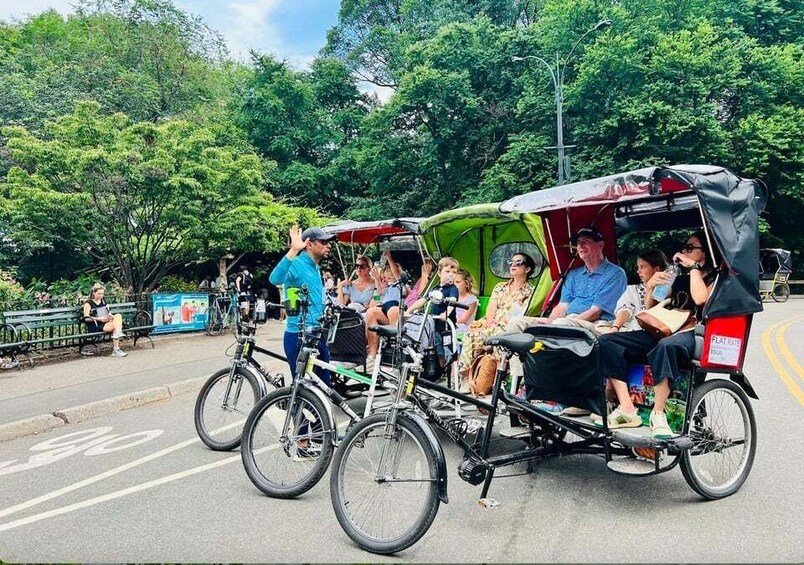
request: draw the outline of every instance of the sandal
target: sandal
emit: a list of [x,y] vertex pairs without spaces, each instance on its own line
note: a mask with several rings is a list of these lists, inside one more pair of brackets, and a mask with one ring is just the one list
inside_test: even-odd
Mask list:
[[4,370],[8,370],[16,368],[20,367],[19,366],[19,361],[15,359],[11,361],[5,361],[1,363],[0,364],[0,369]]

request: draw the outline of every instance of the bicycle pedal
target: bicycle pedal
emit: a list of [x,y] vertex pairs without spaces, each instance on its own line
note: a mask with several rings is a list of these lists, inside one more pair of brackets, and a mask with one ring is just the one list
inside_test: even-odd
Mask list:
[[479,506],[489,509],[495,508],[499,506],[499,502],[495,499],[489,498],[482,498],[478,500]]

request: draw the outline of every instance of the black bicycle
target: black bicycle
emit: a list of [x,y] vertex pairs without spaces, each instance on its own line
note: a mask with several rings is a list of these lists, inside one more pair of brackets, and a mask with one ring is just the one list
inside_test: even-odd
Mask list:
[[254,358],[255,351],[286,362],[285,357],[256,345],[253,328],[242,324],[236,336],[236,346],[230,366],[214,373],[201,388],[196,401],[194,411],[194,418],[196,430],[203,443],[213,450],[220,451],[231,451],[240,445],[244,421],[259,400],[272,391],[285,386],[285,378],[281,372],[271,373]]

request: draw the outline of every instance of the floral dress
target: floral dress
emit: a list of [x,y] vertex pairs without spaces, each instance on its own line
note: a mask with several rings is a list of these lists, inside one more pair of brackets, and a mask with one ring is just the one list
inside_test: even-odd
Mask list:
[[511,291],[512,280],[505,282],[498,283],[493,289],[489,303],[496,302],[497,308],[494,318],[494,325],[486,328],[484,319],[479,320],[471,325],[463,340],[463,347],[459,361],[461,370],[468,368],[475,356],[488,350],[483,343],[486,338],[506,332],[507,324],[511,318],[525,314],[531,297],[534,291],[534,286],[528,281],[523,287],[515,291]]

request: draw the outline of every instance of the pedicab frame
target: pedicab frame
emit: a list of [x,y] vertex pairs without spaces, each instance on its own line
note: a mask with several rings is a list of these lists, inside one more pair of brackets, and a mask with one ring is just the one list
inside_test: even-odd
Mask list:
[[[759,255],[758,218],[767,200],[767,189],[761,181],[743,179],[724,168],[698,165],[647,168],[517,196],[499,205],[500,214],[532,214],[542,219],[552,277],[556,281],[547,298],[546,309],[554,305],[566,272],[576,264],[571,248],[564,244],[579,227],[594,226],[606,235],[605,254],[615,260],[615,225],[628,232],[702,227],[714,258],[717,275],[700,324],[695,328],[696,345],[683,428],[677,438],[655,439],[643,429],[609,429],[604,417],[599,428],[588,417],[556,416],[504,390],[505,360],[498,368],[490,403],[468,398],[489,411],[486,426],[472,444],[432,417],[416,396],[418,380],[428,389],[433,385],[406,368],[401,377],[405,382],[387,413],[362,422],[347,435],[335,459],[331,482],[333,505],[342,528],[360,547],[376,553],[392,553],[413,545],[431,526],[440,502],[447,502],[446,459],[433,425],[465,450],[458,475],[470,484],[483,485],[479,503],[485,506],[497,504],[487,496],[496,468],[563,454],[603,454],[610,469],[624,474],[645,475],[666,472],[678,465],[691,488],[708,500],[729,496],[740,488],[750,472],[756,450],[756,424],[748,397],[758,397],[742,371],[753,313],[763,310],[759,296]],[[595,337],[585,329],[541,324],[522,334],[505,334],[485,341],[524,358],[526,369],[525,379],[543,398],[605,413],[605,403]],[[353,520],[341,489],[343,471],[350,469],[347,459],[365,430],[377,425],[382,417],[385,423],[385,443],[373,480],[379,490],[386,484],[428,483],[426,501],[411,528],[394,538],[383,539]],[[527,446],[512,453],[489,455],[489,444],[500,399],[512,413],[522,414],[528,422]],[[382,462],[398,460],[393,442],[400,425],[418,438],[416,444],[430,466],[409,477],[396,475],[395,469]],[[709,421],[717,415],[721,401],[733,406],[742,435],[724,433]],[[735,464],[727,454],[725,477],[716,469],[718,483],[695,463],[719,456],[735,447],[739,452]],[[546,387],[539,372],[530,370],[542,366],[563,372]],[[632,448],[652,448],[652,462],[636,456]],[[640,462],[639,468],[611,465],[616,459]],[[585,373],[584,388],[575,388],[574,374]],[[558,364],[549,362],[551,350],[562,352]],[[709,372],[730,377],[705,380]],[[443,389],[446,393],[461,399],[464,395]],[[351,506],[363,503],[352,498]]]

